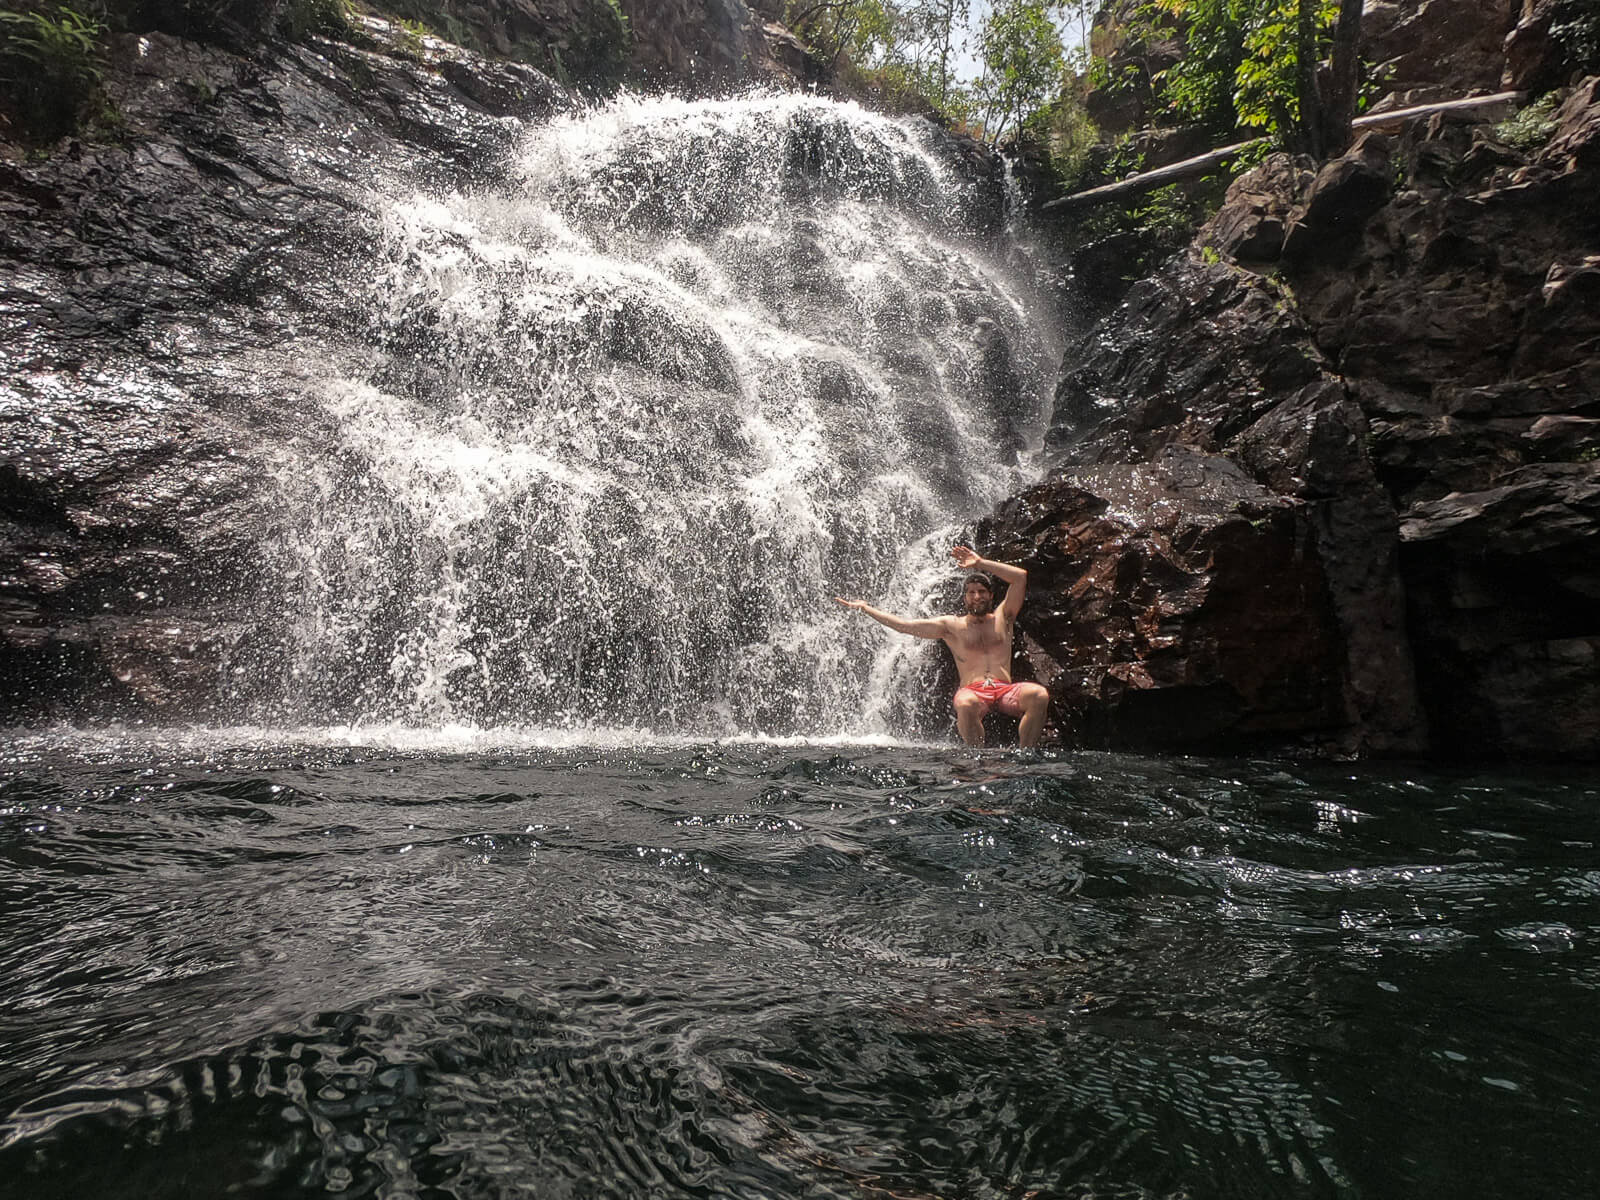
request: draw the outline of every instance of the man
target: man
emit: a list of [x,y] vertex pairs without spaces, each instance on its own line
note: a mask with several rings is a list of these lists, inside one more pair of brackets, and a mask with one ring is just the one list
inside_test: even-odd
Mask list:
[[[992,708],[1020,718],[1019,741],[1024,748],[1038,745],[1049,701],[1048,691],[1036,682],[1012,683],[1010,669],[1013,628],[1025,596],[1027,572],[1016,566],[983,559],[968,547],[957,545],[949,552],[959,568],[971,572],[964,582],[962,615],[912,620],[876,609],[863,601],[836,597],[839,603],[862,612],[892,630],[919,637],[942,640],[952,652],[961,684],[953,699],[959,735],[968,746],[983,746],[983,719]],[[993,575],[1009,584],[1005,599],[997,609],[994,604]]]

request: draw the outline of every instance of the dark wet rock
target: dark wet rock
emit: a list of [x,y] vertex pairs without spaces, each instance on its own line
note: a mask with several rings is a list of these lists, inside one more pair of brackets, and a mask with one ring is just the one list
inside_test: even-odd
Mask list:
[[123,144],[79,144],[41,162],[0,161],[0,335],[7,359],[0,390],[0,718],[35,717],[51,712],[157,714],[178,705],[190,717],[231,701],[250,672],[233,675],[277,635],[254,614],[273,611],[272,539],[285,520],[265,479],[279,468],[272,447],[307,433],[307,417],[274,355],[312,330],[352,332],[343,265],[371,253],[377,190],[387,173],[444,186],[495,175],[517,135],[505,117],[544,112],[569,101],[552,81],[519,64],[489,63],[452,50],[433,64],[337,43],[258,46],[248,54],[152,32],[115,41],[106,86],[128,124]]
[[1058,385],[1050,442],[1074,463],[1148,460],[1165,445],[1178,443],[1214,451],[1283,397],[1322,376],[1322,358],[1307,329],[1293,317],[1290,300],[1278,285],[1225,266],[1184,259],[1134,286],[1120,307],[1075,347],[1076,365]]
[[1342,258],[1362,235],[1368,221],[1388,200],[1393,188],[1390,140],[1370,131],[1361,135],[1347,153],[1325,164],[1312,181],[1304,203],[1296,209],[1284,234],[1282,253],[1290,259],[1302,261],[1316,257]]
[[1600,76],[1588,78],[1574,88],[1553,117],[1557,128],[1539,156],[1539,164],[1565,173],[1594,167],[1600,156]]
[[1068,271],[1084,306],[1099,317],[1114,308],[1140,276],[1149,240],[1139,232],[1125,231],[1094,240],[1072,249],[1068,263]]
[[[1315,565],[1322,593],[1305,617],[1332,651],[1294,712],[1332,714],[1324,742],[1354,750],[1595,758],[1598,716],[1593,652],[1600,638],[1594,498],[1600,483],[1600,217],[1596,133],[1600,131],[1600,81],[1585,81],[1561,107],[1556,135],[1530,156],[1496,142],[1489,127],[1458,120],[1417,122],[1386,144],[1372,138],[1312,176],[1281,158],[1240,179],[1193,251],[1132,288],[1121,305],[1070,351],[1049,439],[1067,474],[1093,464],[1158,461],[1175,450],[1225,456],[1295,514],[1302,555]],[[1027,653],[1049,663],[1058,702],[1117,744],[1132,738],[1099,688],[1120,688],[1136,671],[1106,659],[1094,646],[1099,615],[1072,607],[1085,629],[1035,628]],[[1029,602],[1068,612],[1045,531],[1079,522],[1086,501],[1063,492],[1058,513],[1044,493],[997,513],[991,535],[1052,580]],[[1103,575],[1144,570],[1126,530],[1107,530]],[[1149,673],[1149,692],[1184,676],[1172,659],[1213,653],[1197,640],[1162,649],[1167,673]],[[1258,583],[1287,587],[1300,568],[1262,561]],[[1151,503],[1130,506],[1132,530],[1164,528]]]
[[1555,756],[1593,758],[1600,753],[1600,553],[1600,472],[1592,462],[1535,464],[1517,469],[1483,492],[1456,493],[1411,507],[1402,523],[1402,559],[1419,649],[1419,670],[1439,747],[1468,754],[1490,745]]
[[253,42],[274,31],[286,0],[211,0],[207,3],[198,3],[193,0],[125,0],[123,16],[129,27],[139,31],[159,32],[190,40],[231,40],[238,45]]
[[768,21],[740,0],[621,0],[621,10],[627,17],[634,41],[629,72],[647,84],[698,87],[745,84],[753,81],[806,82],[812,67],[809,56],[781,26],[775,26],[769,38]]
[[1286,233],[1294,217],[1297,197],[1309,189],[1311,177],[1311,159],[1274,154],[1260,165],[1244,173],[1230,185],[1223,204],[1208,226],[1204,236],[1205,243],[1235,262],[1267,264],[1276,262],[1282,253]]
[[626,67],[630,51],[630,31],[616,7],[605,0],[392,0],[383,7],[397,15],[416,19],[444,38],[492,57],[524,59],[540,68],[586,84],[619,78]]
[[1503,87],[1539,94],[1561,84],[1568,70],[1566,47],[1552,34],[1560,6],[1559,0],[1522,0],[1516,25],[1507,36],[1504,45],[1505,63],[1501,82]]
[[1404,594],[1396,568],[1396,513],[1378,479],[1367,446],[1368,424],[1362,411],[1339,382],[1322,378],[1272,409],[1230,443],[1229,452],[1257,478],[1277,493],[1306,501],[1311,547],[1322,568],[1342,650],[1340,677],[1348,726],[1345,732],[1346,748],[1372,752],[1414,751],[1423,745],[1425,732],[1410,658]]
[[1029,599],[1019,622],[1019,641],[1032,673],[1050,688],[1063,737],[1075,745],[1113,745],[1165,750],[1241,749],[1292,744],[1324,750],[1346,730],[1340,641],[1319,559],[1305,549],[1311,540],[1308,506],[1258,485],[1228,459],[1172,447],[1149,464],[1073,467],[1008,502],[978,532],[997,556],[1029,564]]

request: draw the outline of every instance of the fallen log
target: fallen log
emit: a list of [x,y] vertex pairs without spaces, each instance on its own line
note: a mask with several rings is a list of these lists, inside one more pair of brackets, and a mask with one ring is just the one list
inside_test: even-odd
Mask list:
[[[1074,193],[1047,202],[1040,207],[1045,211],[1064,212],[1137,195],[1171,183],[1204,175],[1245,150],[1264,142],[1263,137],[1216,149],[1172,165],[1134,175],[1120,181]],[[1386,128],[1401,125],[1412,120],[1442,113],[1466,112],[1505,103],[1518,103],[1526,99],[1526,93],[1513,91],[1487,96],[1432,103],[1358,117],[1352,123],[1352,129]]]
[[1253,139],[1207,152],[1202,155],[1151,171],[1134,175],[1115,183],[1104,185],[1051,200],[1040,207],[1045,211],[1060,211],[1088,207],[1110,200],[1138,195],[1170,183],[1206,174],[1248,148],[1266,139]]

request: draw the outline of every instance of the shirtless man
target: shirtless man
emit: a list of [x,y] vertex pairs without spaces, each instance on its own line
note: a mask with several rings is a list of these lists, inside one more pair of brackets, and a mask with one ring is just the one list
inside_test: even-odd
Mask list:
[[[994,708],[1009,716],[1020,716],[1019,741],[1023,748],[1038,745],[1049,701],[1047,689],[1034,682],[1012,683],[1010,665],[1014,622],[1023,604],[1028,573],[1017,566],[982,559],[968,547],[955,545],[949,553],[961,569],[970,572],[964,584],[962,615],[923,619],[909,619],[874,608],[863,601],[836,597],[839,603],[862,612],[890,629],[922,638],[942,640],[952,651],[961,684],[953,699],[959,735],[967,745],[983,745],[983,718]],[[988,575],[997,576],[1008,584],[1007,596],[997,610],[994,605],[994,587]]]

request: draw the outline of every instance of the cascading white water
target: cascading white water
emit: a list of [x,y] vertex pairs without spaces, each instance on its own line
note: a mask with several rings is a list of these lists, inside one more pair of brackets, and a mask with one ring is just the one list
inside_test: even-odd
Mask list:
[[813,97],[770,96],[707,102],[630,98],[532,130],[521,153],[519,190],[394,201],[383,233],[388,255],[356,302],[370,306],[376,349],[367,371],[321,391],[334,439],[295,472],[303,523],[287,553],[298,588],[291,687],[304,718],[638,727],[686,735],[906,733],[929,661],[919,647],[832,603],[835,593],[861,595],[908,612],[949,606],[947,532],[1023,484],[1045,406],[1053,347],[1021,290],[954,218],[967,186],[939,157],[928,129]]

